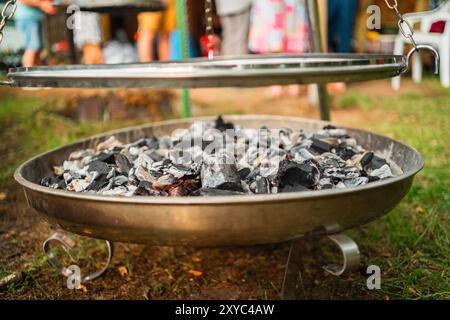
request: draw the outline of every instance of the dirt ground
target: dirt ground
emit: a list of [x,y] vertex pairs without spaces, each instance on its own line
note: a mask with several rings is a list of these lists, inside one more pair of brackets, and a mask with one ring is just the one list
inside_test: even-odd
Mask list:
[[[279,299],[285,266],[289,251],[289,244],[281,244],[255,247],[208,249],[155,247],[118,243],[109,271],[99,279],[85,284],[80,291],[66,289],[66,279],[51,268],[42,253],[42,242],[55,231],[27,206],[26,200],[20,187],[12,182],[1,191],[7,194],[7,198],[0,202],[0,264],[3,270],[25,272],[24,280],[0,292],[0,299]],[[391,298],[368,290],[366,284],[365,266],[370,262],[370,257],[381,253],[362,246],[362,269],[339,278],[328,275],[321,267],[329,262],[330,252],[326,243],[319,245],[326,250],[318,250],[306,239],[302,251],[302,271],[297,294],[299,299],[352,299]],[[267,97],[267,88],[254,89],[231,89],[193,90],[191,94],[194,116],[217,114],[217,109],[223,114],[243,113],[272,114],[318,118],[318,109],[308,105],[306,96],[295,98],[287,95],[278,99]],[[366,124],[386,117],[395,122],[396,112],[388,113],[382,110],[367,112],[357,107],[333,110],[333,122],[343,125],[362,127]],[[386,81],[352,85],[352,90],[363,91],[375,98],[379,95],[394,95]],[[90,268],[100,267],[103,256],[102,246],[96,245],[85,250],[79,263],[90,263]],[[409,82],[403,82],[402,92],[422,90],[419,94],[430,95],[434,93]],[[16,147],[3,140],[1,150],[10,152]],[[35,95],[37,92],[21,92],[20,95]],[[60,95],[75,94],[70,91],[61,91]],[[42,91],[42,95],[54,95],[49,91]],[[355,232],[364,234],[364,228]]]

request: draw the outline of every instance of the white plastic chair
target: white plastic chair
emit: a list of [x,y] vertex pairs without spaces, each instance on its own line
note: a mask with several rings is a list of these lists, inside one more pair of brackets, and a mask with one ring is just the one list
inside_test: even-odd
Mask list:
[[[425,44],[430,45],[439,51],[441,59],[440,64],[440,79],[443,86],[447,88],[450,87],[450,0],[443,3],[441,6],[434,10],[425,12],[405,14],[404,17],[414,28],[415,24],[420,23],[420,30],[414,34],[414,38],[417,44]],[[422,78],[422,62],[419,54],[415,53],[413,57],[412,77],[414,82],[421,82]],[[405,44],[409,42],[400,32],[395,41],[394,54],[403,56]],[[445,21],[445,28],[443,33],[431,33],[430,30],[433,23],[438,21]],[[392,79],[392,86],[394,90],[398,90],[400,87],[400,77],[396,77]]]

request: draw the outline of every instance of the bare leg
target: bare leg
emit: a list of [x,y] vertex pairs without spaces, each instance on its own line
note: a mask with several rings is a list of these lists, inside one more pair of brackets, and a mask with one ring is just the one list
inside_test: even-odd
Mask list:
[[96,64],[102,64],[103,62],[103,56],[102,51],[100,45],[96,44],[86,44],[83,48],[83,57],[84,63],[89,65]]
[[155,33],[151,31],[140,31],[139,34],[138,45],[138,49],[139,57],[141,62],[149,62],[153,60],[154,59],[153,54],[153,42],[155,38]]
[[26,49],[22,58],[22,63],[23,67],[30,67],[41,64],[40,63],[40,51],[30,50],[32,49]]
[[169,34],[161,34],[159,38],[158,47],[159,60],[164,61],[169,60],[170,56],[169,41]]

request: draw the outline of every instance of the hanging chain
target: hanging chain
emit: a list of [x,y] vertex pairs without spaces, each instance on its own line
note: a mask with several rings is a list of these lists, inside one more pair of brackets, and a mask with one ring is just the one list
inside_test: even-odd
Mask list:
[[206,31],[208,42],[207,41],[208,58],[213,60],[214,56],[214,48],[213,44],[214,36],[213,12],[213,7],[212,0],[205,0],[205,7],[206,27]]
[[3,30],[8,20],[10,20],[14,15],[17,8],[17,0],[10,0],[5,3],[5,4],[2,10],[1,10],[0,31],[0,45],[3,39]]
[[400,31],[405,38],[409,40],[416,50],[418,50],[418,47],[416,42],[414,38],[414,31],[412,25],[406,20],[405,20],[403,16],[398,9],[398,5],[397,0],[393,0],[391,5],[390,0],[385,0],[386,3],[389,8],[390,9],[394,11],[398,19],[399,19],[398,24]]

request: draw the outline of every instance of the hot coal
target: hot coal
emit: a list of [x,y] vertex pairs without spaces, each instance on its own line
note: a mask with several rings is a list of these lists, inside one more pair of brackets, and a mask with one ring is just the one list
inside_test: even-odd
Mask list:
[[168,194],[162,190],[154,189],[151,182],[146,181],[141,181],[138,186],[134,193],[134,195],[143,196],[167,196]]
[[[54,173],[42,178],[40,184],[46,187],[74,192],[83,192],[114,196],[181,197],[192,196],[220,196],[258,194],[270,194],[348,188],[352,188],[392,177],[401,173],[397,166],[391,167],[389,161],[372,151],[364,149],[356,140],[348,135],[346,130],[329,125],[316,132],[311,132],[281,128],[274,130],[264,127],[258,129],[242,128],[219,117],[216,121],[194,122],[188,130],[169,136],[148,136],[125,145],[114,137],[110,137],[92,148],[73,152],[62,165],[54,168]],[[235,143],[230,149],[229,141]]]

